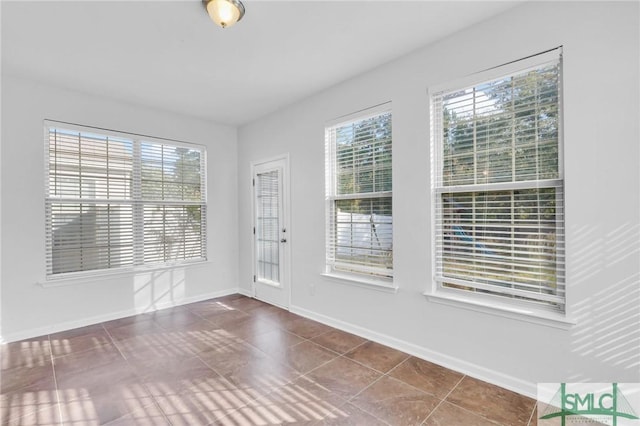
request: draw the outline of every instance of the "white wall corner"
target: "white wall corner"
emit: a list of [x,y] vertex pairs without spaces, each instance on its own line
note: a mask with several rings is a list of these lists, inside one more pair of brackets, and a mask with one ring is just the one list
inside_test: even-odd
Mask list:
[[246,289],[242,287],[238,287],[236,292],[247,297],[249,297],[253,298],[252,292],[248,289]]

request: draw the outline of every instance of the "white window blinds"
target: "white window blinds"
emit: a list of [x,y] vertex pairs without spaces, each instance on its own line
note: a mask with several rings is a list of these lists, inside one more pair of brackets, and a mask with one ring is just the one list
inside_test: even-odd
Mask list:
[[392,150],[391,114],[388,104],[374,110],[370,110],[361,114],[356,118],[329,126],[325,131],[326,157],[327,252],[327,264],[329,271],[339,271],[360,273],[381,278],[391,278],[393,265],[392,246]]
[[171,143],[142,141],[133,135],[101,133],[97,130],[48,122],[46,126],[46,230],[47,276],[51,278],[77,272],[124,268],[147,263],[206,259],[206,225],[205,172],[205,152],[203,147],[175,145]]
[[441,91],[432,95],[434,167],[433,198],[435,213],[435,280],[439,288],[507,297],[519,301],[533,302],[549,309],[563,311],[565,298],[564,247],[564,187],[561,154],[561,59],[559,49],[537,58],[537,64],[478,84]]
[[260,280],[275,283],[280,283],[280,227],[281,207],[279,201],[281,192],[280,185],[280,170],[273,170],[257,173],[256,192],[256,248],[257,276]]
[[206,205],[204,195],[205,176],[204,169],[204,154],[202,149],[141,141],[140,146],[141,178],[141,193],[143,216],[143,263],[160,262],[205,258],[205,227]]

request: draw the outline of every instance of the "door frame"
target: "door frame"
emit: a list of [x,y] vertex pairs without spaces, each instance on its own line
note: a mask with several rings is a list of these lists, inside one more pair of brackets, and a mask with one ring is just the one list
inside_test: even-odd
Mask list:
[[251,237],[252,268],[251,281],[251,293],[252,297],[256,298],[256,278],[257,274],[256,265],[257,256],[256,251],[256,236],[252,230],[256,224],[256,198],[254,178],[257,167],[271,162],[284,161],[284,167],[282,171],[282,199],[283,225],[286,230],[286,243],[281,244],[282,272],[281,283],[283,283],[286,306],[277,306],[289,310],[291,301],[291,252],[292,237],[290,217],[291,210],[290,183],[290,157],[288,152],[283,154],[251,162],[250,165],[250,174],[251,214],[251,222],[249,225],[249,233]]

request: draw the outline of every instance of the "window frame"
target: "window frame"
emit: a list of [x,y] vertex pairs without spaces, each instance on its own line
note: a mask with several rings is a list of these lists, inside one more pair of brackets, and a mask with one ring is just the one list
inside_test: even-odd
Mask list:
[[[391,205],[391,218],[393,218],[393,190],[342,194],[337,194],[337,173],[335,169],[337,163],[336,156],[335,138],[331,139],[331,133],[338,128],[388,114],[392,122],[392,113],[391,102],[386,102],[381,104],[339,117],[325,123],[325,262],[325,271],[321,274],[333,281],[358,285],[363,287],[387,291],[394,291],[398,288],[393,285],[393,226],[391,222],[391,268],[387,269],[366,266],[358,267],[350,263],[339,262],[335,260],[334,222],[332,218],[336,202],[347,200],[361,200],[381,198],[388,198]],[[391,157],[390,176],[392,187],[393,175],[393,157]],[[391,131],[391,148],[393,145],[393,127],[390,123]]]
[[[208,262],[207,201],[207,149],[205,145],[120,131],[48,119],[43,120],[44,149],[44,183],[45,265],[44,281],[38,283],[44,286],[55,285],[68,281],[73,282],[89,277],[115,277],[132,273],[173,268],[179,266],[197,265]],[[52,260],[54,252],[51,204],[65,200],[65,197],[50,196],[50,135],[52,129],[56,129],[130,141],[132,146],[131,161],[132,161],[130,194],[129,198],[116,199],[111,203],[109,198],[104,199],[97,197],[87,199],[87,203],[123,204],[131,205],[132,215],[132,258],[131,263],[122,266],[59,272],[54,272]],[[194,150],[200,153],[200,201],[144,198],[142,192],[143,179],[141,174],[142,162],[141,148],[143,144],[150,144]],[[200,234],[199,243],[201,256],[183,259],[171,259],[163,261],[145,261],[144,246],[145,206],[200,206]],[[69,204],[81,204],[82,198],[68,196]]]
[[[561,188],[562,206],[561,229],[566,229],[566,206],[564,202],[565,194],[563,105],[562,58],[562,46],[501,65],[439,85],[430,86],[427,91],[430,106],[431,206],[431,225],[432,245],[431,262],[432,274],[431,285],[424,293],[431,301],[468,309],[521,319],[525,318],[533,322],[564,328],[574,324],[567,311],[566,276],[563,281],[563,298],[561,311],[535,302],[493,294],[487,294],[444,287],[436,277],[438,257],[438,235],[437,231],[439,196],[449,190],[479,194],[491,191],[515,191],[532,186],[516,181],[484,184],[478,183],[466,185],[445,185],[443,181],[443,137],[435,133],[444,129],[441,125],[438,129],[436,125],[441,118],[437,118],[435,114],[442,114],[442,110],[435,107],[434,96],[444,93],[462,90],[516,75],[530,70],[537,69],[554,60],[559,61],[558,84],[558,140],[557,144],[558,156],[558,175],[557,179],[535,180],[544,187]],[[566,272],[566,243],[563,235],[559,238],[563,253],[555,255],[556,262]]]

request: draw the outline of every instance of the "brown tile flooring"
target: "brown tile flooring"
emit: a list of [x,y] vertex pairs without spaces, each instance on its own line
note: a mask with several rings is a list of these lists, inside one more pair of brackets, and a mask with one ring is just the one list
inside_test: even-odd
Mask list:
[[469,426],[534,424],[534,400],[389,348],[240,295],[234,295],[3,345],[1,355],[1,412],[3,425],[130,425],[262,425],[285,424],[351,425],[462,425]]

